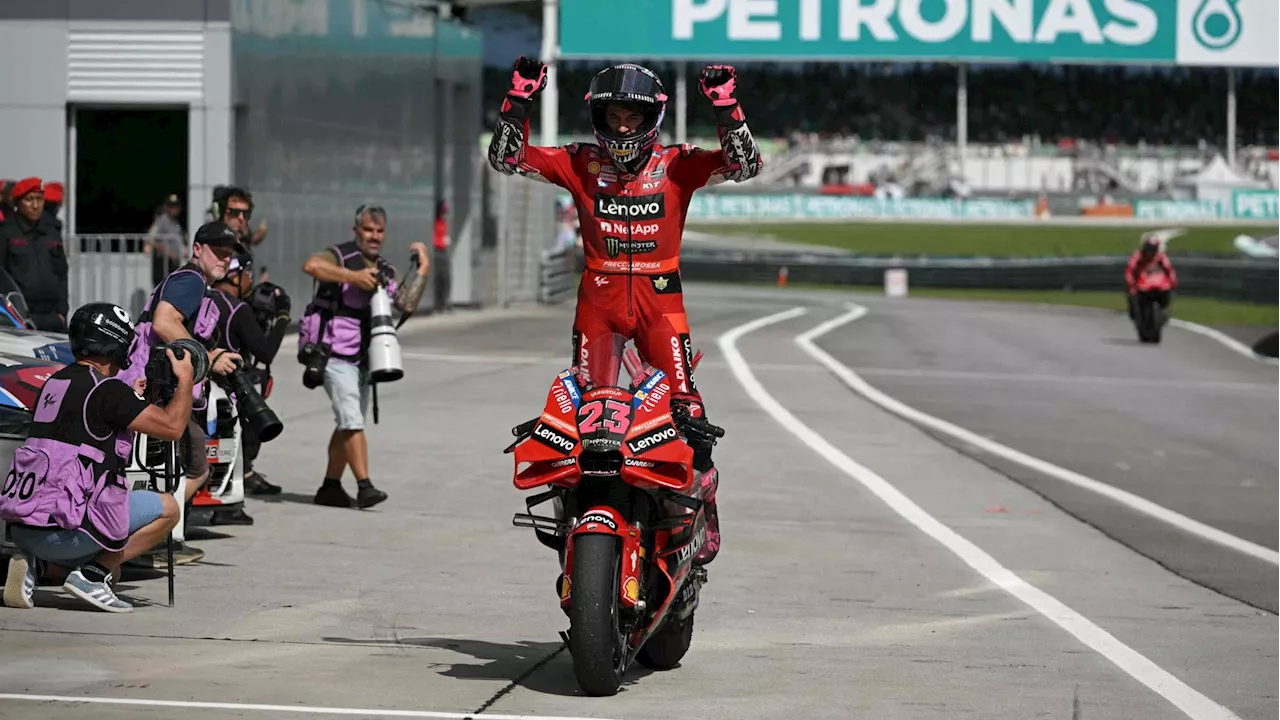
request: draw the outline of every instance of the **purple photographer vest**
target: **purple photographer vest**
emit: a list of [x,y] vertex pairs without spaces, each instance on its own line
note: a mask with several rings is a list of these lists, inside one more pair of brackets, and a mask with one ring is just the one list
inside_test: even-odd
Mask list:
[[[202,272],[193,264],[189,263],[164,278],[149,297],[135,327],[134,338],[129,350],[130,366],[118,373],[116,377],[131,385],[134,380],[144,376],[146,366],[152,347],[162,343],[153,326],[153,311],[167,285],[177,275],[188,273],[196,275],[204,285],[207,281]],[[218,305],[212,300],[207,289],[195,316],[185,319],[183,324],[189,334],[210,351],[216,348],[219,313]],[[208,378],[193,387],[193,410],[204,409]]]
[[[308,305],[299,326],[298,348],[316,342],[331,345],[331,356],[355,363],[360,361],[364,353],[370,301],[373,294],[349,283],[318,283],[313,299]],[[352,271],[365,270],[367,264],[355,240],[328,248],[341,266]],[[394,276],[395,268],[379,255],[375,262],[388,276]],[[399,284],[393,280],[387,288],[388,294],[394,295]],[[323,324],[323,336],[320,330]]]
[[90,429],[86,412],[92,394],[106,383],[121,382],[118,378],[106,378],[88,366],[76,363],[63,368],[49,378],[41,389],[28,439],[15,452],[11,466],[0,487],[0,520],[40,529],[80,530],[106,551],[119,551],[125,546],[129,533],[128,489],[123,472],[128,464],[136,433],[127,429],[99,436]]

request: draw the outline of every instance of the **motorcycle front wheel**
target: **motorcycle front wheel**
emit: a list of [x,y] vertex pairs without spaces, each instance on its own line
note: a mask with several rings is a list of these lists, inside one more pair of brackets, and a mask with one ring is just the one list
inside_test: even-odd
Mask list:
[[616,694],[621,684],[627,660],[627,648],[621,625],[619,597],[620,554],[615,536],[602,534],[583,534],[574,539],[570,617],[570,651],[576,680],[584,692],[593,696],[611,696]]

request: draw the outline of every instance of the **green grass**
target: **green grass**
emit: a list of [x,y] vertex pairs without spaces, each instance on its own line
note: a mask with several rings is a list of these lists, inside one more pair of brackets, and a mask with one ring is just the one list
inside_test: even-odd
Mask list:
[[[970,224],[842,223],[719,225],[691,225],[690,229],[719,234],[745,236],[771,236],[781,241],[832,246],[865,253],[909,256],[924,255],[972,255],[996,257],[1025,257],[1103,255],[1129,255],[1136,247],[1144,231],[1178,226],[1173,222],[1153,221],[1150,226],[1132,226],[976,225]],[[1186,234],[1169,241],[1170,255],[1191,252],[1240,257],[1231,243],[1237,235],[1246,234],[1256,237],[1276,234],[1276,226],[1241,226],[1188,227]]]
[[[1097,291],[970,289],[936,288],[912,288],[908,289],[910,297],[968,300],[982,300],[1023,303],[1041,303],[1105,309],[1123,313],[1127,308],[1122,293]],[[1171,306],[1171,317],[1207,325],[1222,326],[1261,326],[1276,327],[1280,322],[1280,307],[1276,306],[1196,297],[1176,296]],[[883,288],[872,286],[842,286],[801,283],[791,283],[788,287],[794,289],[815,289],[835,291],[883,294]]]

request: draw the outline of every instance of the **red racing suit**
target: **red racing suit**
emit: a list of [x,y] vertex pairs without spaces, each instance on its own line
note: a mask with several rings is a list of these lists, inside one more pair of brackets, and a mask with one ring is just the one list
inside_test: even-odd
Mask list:
[[742,181],[758,175],[763,163],[737,103],[720,114],[718,133],[723,148],[711,151],[685,144],[678,147],[655,145],[649,158],[636,175],[625,174],[612,163],[610,153],[599,145],[575,143],[555,148],[528,145],[528,122],[518,106],[507,100],[489,147],[489,162],[497,171],[555,184],[570,192],[579,216],[585,261],[573,328],[573,364],[580,365],[587,345],[606,332],[615,332],[632,339],[644,359],[665,373],[672,385],[673,398],[684,395],[702,403],[691,374],[692,344],[683,301],[679,260],[685,218],[692,194],[699,188],[731,180]]
[[1172,290],[1177,288],[1177,277],[1173,267],[1167,256],[1164,252],[1156,252],[1150,259],[1144,260],[1140,249],[1131,255],[1125,271],[1125,278],[1128,291],[1130,295],[1136,294],[1139,277],[1154,269],[1161,271],[1167,276]]

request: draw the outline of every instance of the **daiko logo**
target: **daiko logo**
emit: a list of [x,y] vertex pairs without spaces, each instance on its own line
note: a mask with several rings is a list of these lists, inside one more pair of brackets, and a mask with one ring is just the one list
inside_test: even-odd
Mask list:
[[[1160,19],[1150,0],[939,0],[798,0],[792,3],[761,3],[754,0],[672,0],[672,39],[692,40],[696,25],[717,21],[727,15],[727,39],[742,41],[781,41],[784,27],[799,29],[798,40],[811,42],[836,37],[841,41],[895,43],[907,40],[933,44],[964,40],[976,43],[1052,44],[1073,36],[1089,44],[1146,45],[1156,36]],[[824,19],[835,19],[836,28],[824,27]],[[1231,0],[1205,0],[1210,3],[1227,3]]]

